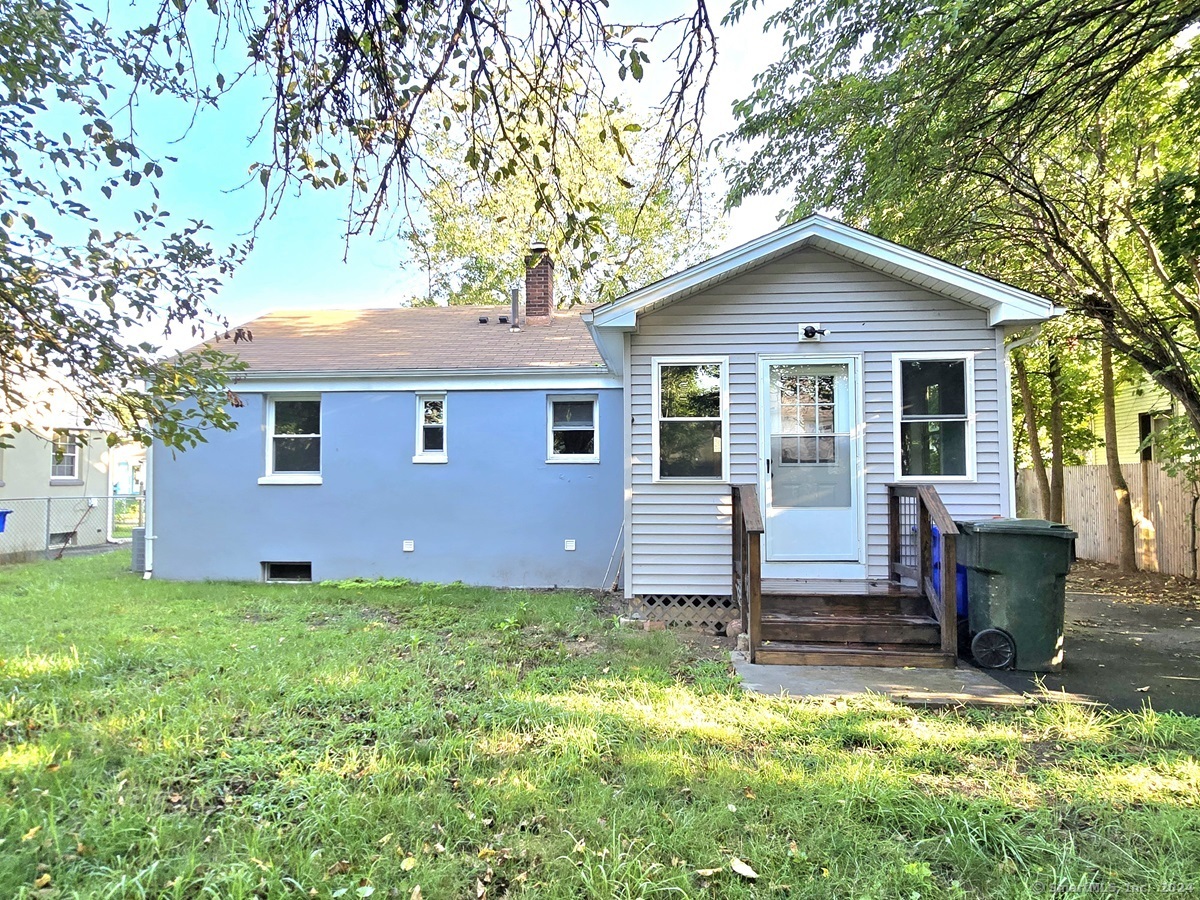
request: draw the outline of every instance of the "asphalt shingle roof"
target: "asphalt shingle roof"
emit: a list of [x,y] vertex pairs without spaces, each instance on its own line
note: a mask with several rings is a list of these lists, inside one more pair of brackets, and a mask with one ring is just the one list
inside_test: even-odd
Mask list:
[[[251,342],[220,341],[217,347],[249,363],[249,373],[373,373],[534,368],[545,369],[605,366],[591,334],[578,313],[555,314],[546,324],[524,324],[517,333],[498,323],[498,316],[510,314],[507,307],[423,307],[349,310],[301,310],[274,312],[242,325],[254,335]],[[488,324],[480,324],[479,317],[487,316]]]

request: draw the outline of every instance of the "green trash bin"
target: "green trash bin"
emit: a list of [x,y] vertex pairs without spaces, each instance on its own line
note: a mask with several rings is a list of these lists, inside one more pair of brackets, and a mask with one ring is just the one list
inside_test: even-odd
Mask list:
[[977,663],[988,668],[1009,668],[1037,672],[1058,672],[1062,667],[1065,594],[1065,579],[1072,561],[1075,533],[1066,526],[1040,519],[997,519],[957,522],[960,532],[957,547],[958,561],[967,569],[968,626],[972,636],[971,649]]

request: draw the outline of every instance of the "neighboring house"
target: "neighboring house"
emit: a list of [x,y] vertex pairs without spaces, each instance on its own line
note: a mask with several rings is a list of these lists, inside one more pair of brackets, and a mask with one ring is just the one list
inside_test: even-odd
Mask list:
[[[1159,432],[1179,410],[1177,402],[1162,388],[1156,384],[1146,375],[1135,383],[1119,383],[1115,393],[1115,416],[1119,461],[1123,464],[1140,462],[1161,461],[1153,440],[1146,442],[1147,438]],[[1104,420],[1102,411],[1092,417],[1090,429],[1099,440],[1099,444],[1087,452],[1086,464],[1102,465],[1106,461],[1104,444],[1105,434]]]
[[[1004,335],[1054,315],[1050,302],[815,215],[583,314],[553,312],[549,258],[531,255],[520,330],[498,321],[507,309],[397,309],[273,314],[248,324],[255,340],[234,349],[250,365],[238,387],[240,428],[174,458],[157,449],[152,460],[151,567],[158,578],[291,580],[391,577],[513,586],[606,588],[617,578],[632,603],[727,608],[733,589],[731,484],[754,486],[763,520],[762,588],[804,593],[805,584],[867,587],[895,575],[901,558],[889,559],[889,485],[933,485],[954,517],[1009,515],[1013,509],[1011,417]],[[871,634],[854,639],[889,647],[917,637]],[[932,647],[916,664],[946,664],[948,649]]]
[[144,449],[129,445],[109,446],[107,440],[112,429],[84,423],[84,417],[66,394],[49,385],[37,395],[47,408],[36,411],[31,425],[1,441],[8,446],[0,448],[0,508],[11,510],[4,533],[0,533],[0,559],[68,547],[104,545],[121,536],[114,532],[113,514],[119,513],[110,499],[114,492],[137,494]]

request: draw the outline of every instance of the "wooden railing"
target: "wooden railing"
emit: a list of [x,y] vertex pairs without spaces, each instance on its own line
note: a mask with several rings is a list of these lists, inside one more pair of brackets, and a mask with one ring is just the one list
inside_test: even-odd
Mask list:
[[748,635],[750,660],[754,662],[761,635],[761,571],[763,522],[756,488],[753,484],[731,485],[732,514],[732,594],[739,607],[743,632]]
[[[889,576],[893,582],[913,584],[924,593],[941,628],[941,651],[957,654],[957,563],[956,542],[959,531],[932,485],[892,484],[888,486],[888,542]],[[934,580],[934,527],[936,525],[940,576],[936,585]]]

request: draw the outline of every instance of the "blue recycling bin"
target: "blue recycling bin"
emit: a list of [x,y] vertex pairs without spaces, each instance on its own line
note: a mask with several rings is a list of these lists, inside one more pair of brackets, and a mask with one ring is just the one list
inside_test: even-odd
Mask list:
[[[962,619],[968,616],[967,568],[959,562],[956,566],[956,602],[957,616]],[[933,535],[932,552],[932,580],[935,589],[940,595],[941,587],[941,551],[940,532],[936,524],[931,525]]]
[[4,532],[8,515],[12,512],[12,510],[6,509],[0,509],[0,532]]

